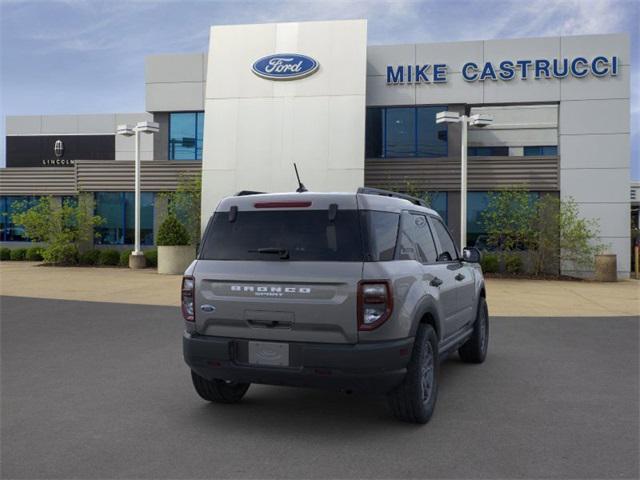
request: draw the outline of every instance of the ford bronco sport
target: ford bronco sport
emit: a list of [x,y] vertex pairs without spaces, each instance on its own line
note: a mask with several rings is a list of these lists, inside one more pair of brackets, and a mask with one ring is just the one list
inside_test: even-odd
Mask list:
[[456,349],[464,362],[483,363],[487,352],[489,324],[485,288],[477,249],[464,249],[461,256],[441,217],[418,199],[382,190],[359,189],[357,193],[312,193],[248,194],[223,199],[208,223],[197,259],[188,268],[182,281],[182,311],[186,326],[183,343],[185,361],[189,365],[195,390],[203,398],[211,402],[236,403],[245,395],[251,383],[332,388],[341,390],[385,393],[394,416],[401,420],[425,424],[433,413],[438,390],[439,362]]

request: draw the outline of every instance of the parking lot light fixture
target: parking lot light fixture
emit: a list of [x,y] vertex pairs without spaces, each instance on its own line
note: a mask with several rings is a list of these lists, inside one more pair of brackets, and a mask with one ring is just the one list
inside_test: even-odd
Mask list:
[[479,127],[484,127],[490,125],[493,120],[491,116],[484,114],[476,114],[469,116],[465,115],[461,115],[457,112],[445,111],[436,113],[436,123],[461,123],[462,128],[461,149],[461,184],[460,191],[461,195],[460,206],[460,249],[466,248],[467,226],[467,156],[468,144],[467,135],[468,125]]
[[135,140],[135,147],[134,178],[135,190],[134,213],[135,218],[134,223],[135,238],[134,241],[134,250],[131,255],[129,261],[130,268],[140,268],[144,267],[145,263],[143,254],[141,250],[140,227],[140,143],[139,139],[140,133],[151,134],[159,132],[159,124],[155,122],[143,121],[138,123],[133,127],[127,124],[117,125],[116,134],[127,137],[134,136]]

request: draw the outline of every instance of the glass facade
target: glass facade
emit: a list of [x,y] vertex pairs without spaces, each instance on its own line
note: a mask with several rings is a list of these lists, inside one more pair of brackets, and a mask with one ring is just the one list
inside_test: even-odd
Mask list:
[[526,146],[523,148],[524,152],[524,156],[558,156],[558,146]]
[[[95,197],[95,214],[103,218],[104,223],[96,229],[97,237],[94,243],[108,245],[125,245],[134,243],[134,223],[135,219],[134,208],[135,203],[134,192],[96,192]],[[153,245],[154,193],[150,192],[141,192],[141,245]]]
[[468,147],[468,156],[509,156],[509,147],[504,146],[500,146],[486,147]]
[[437,212],[441,217],[445,224],[449,223],[448,222],[448,192],[429,192],[429,207]]
[[29,208],[36,205],[40,197],[34,196],[0,196],[0,241],[6,242],[17,241],[30,241],[25,235],[23,227],[19,225],[14,224],[12,220],[12,215],[22,209],[22,207]]
[[448,157],[447,124],[435,124],[436,113],[447,109],[439,105],[438,107],[372,107],[367,109],[366,122],[366,136],[365,145],[367,158],[419,157],[427,158]]
[[168,154],[169,160],[201,160],[202,156],[203,134],[204,112],[175,112],[169,114],[169,137]]
[[[486,231],[483,224],[482,217],[482,212],[488,208],[489,204],[489,192],[468,192],[467,197],[467,245],[474,246],[484,250],[487,246],[486,241]],[[539,198],[540,192],[528,192],[530,200],[530,202]]]

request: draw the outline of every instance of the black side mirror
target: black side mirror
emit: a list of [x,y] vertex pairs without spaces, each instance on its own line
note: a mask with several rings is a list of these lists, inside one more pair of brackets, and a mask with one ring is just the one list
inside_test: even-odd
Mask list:
[[471,263],[480,263],[481,259],[481,254],[479,250],[474,247],[467,247],[463,249],[463,261]]

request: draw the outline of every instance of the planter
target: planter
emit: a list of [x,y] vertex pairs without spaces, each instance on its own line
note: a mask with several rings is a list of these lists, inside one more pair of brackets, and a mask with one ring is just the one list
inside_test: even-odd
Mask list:
[[602,282],[613,282],[617,281],[617,259],[615,254],[601,254],[595,256],[595,280]]
[[178,274],[182,275],[187,268],[195,258],[195,247],[191,246],[158,246],[158,258],[157,271],[161,274]]

